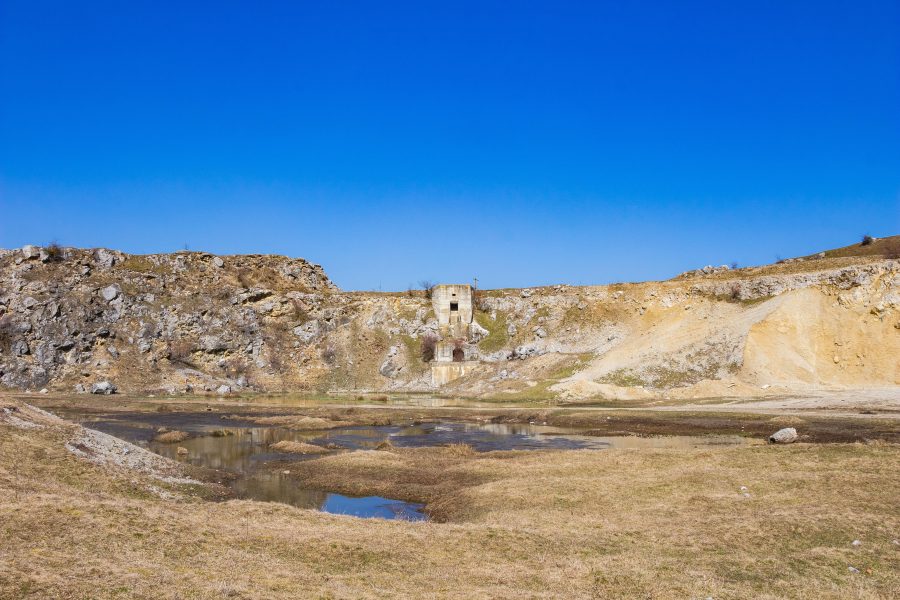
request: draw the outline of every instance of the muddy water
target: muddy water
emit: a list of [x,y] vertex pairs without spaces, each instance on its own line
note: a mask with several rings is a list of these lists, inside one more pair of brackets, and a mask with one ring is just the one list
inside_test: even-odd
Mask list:
[[[479,451],[508,450],[687,447],[743,444],[745,439],[734,436],[680,436],[649,438],[627,437],[596,437],[580,435],[578,430],[526,424],[485,424],[454,422],[413,423],[387,426],[349,426],[326,430],[295,431],[280,427],[262,427],[250,421],[206,412],[186,413],[91,413],[57,409],[59,415],[139,445],[168,458],[234,475],[225,477],[238,497],[257,500],[281,502],[304,508],[312,508],[336,514],[394,519],[425,520],[422,505],[379,497],[351,497],[324,490],[308,488],[289,474],[289,462],[316,457],[272,452],[269,446],[283,440],[304,442],[327,448],[334,452],[374,448],[386,441],[397,447],[420,447],[464,443]],[[161,427],[187,432],[191,437],[179,443],[161,443],[153,440]],[[179,446],[188,450],[187,455],[178,455]],[[285,463],[285,469],[277,468],[280,461]]]

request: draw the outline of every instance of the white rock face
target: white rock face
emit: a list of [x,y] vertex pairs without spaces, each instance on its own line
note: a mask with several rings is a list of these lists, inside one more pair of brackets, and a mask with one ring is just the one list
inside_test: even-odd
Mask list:
[[780,443],[785,444],[794,442],[799,438],[795,428],[783,428],[770,436],[769,441],[773,443]]
[[108,302],[113,300],[119,296],[119,289],[115,285],[111,285],[106,287],[101,290],[102,297]]
[[112,267],[116,262],[116,255],[110,251],[104,248],[100,248],[95,251],[94,256],[95,260],[99,265],[103,267],[108,268]]
[[39,248],[33,245],[28,244],[22,247],[21,251],[25,259],[30,259],[39,257],[40,252]]
[[112,384],[108,381],[102,381],[97,383],[92,384],[91,389],[91,394],[101,394],[105,395],[114,394],[116,391],[116,386]]
[[217,388],[216,393],[219,395],[225,395],[231,393],[232,389],[231,386],[225,385],[223,384]]

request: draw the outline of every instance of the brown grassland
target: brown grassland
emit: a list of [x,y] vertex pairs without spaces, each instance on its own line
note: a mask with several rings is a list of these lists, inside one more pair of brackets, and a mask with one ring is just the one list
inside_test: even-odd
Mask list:
[[209,502],[206,487],[165,484],[138,472],[96,465],[77,458],[64,448],[76,427],[64,423],[26,430],[0,422],[0,598],[600,598],[892,598],[900,588],[900,445],[887,442],[771,445],[692,449],[590,450],[475,453],[465,446],[345,452],[291,464],[291,474],[310,483],[357,494],[380,494],[425,502],[434,521],[417,523],[358,519],[254,501]]

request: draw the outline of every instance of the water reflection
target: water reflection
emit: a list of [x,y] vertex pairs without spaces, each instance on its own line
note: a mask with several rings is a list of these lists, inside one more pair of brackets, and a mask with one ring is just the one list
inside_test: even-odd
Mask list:
[[[357,498],[305,487],[302,482],[278,469],[268,468],[279,461],[311,460],[315,455],[284,454],[273,451],[269,446],[282,441],[306,442],[335,451],[376,448],[387,440],[395,447],[414,447],[467,444],[477,451],[554,449],[599,449],[680,448],[748,443],[739,436],[600,437],[580,435],[577,430],[538,425],[447,422],[414,423],[384,426],[349,426],[326,430],[295,431],[279,427],[261,427],[249,420],[204,412],[188,413],[128,413],[86,414],[71,410],[59,410],[60,415],[145,447],[158,454],[189,464],[236,474],[230,484],[237,497],[265,501],[281,502],[304,508],[313,508],[333,513],[369,517],[421,520],[425,518],[421,505],[378,497]],[[153,441],[160,428],[187,432],[192,436],[176,444]]]

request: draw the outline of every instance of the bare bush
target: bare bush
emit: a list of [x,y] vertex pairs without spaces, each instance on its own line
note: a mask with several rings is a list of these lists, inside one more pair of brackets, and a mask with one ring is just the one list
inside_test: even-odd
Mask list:
[[873,243],[874,239],[872,236],[868,235],[864,235],[862,238],[861,242],[861,246],[865,246],[869,245]]
[[296,298],[292,298],[291,301],[292,309],[292,313],[293,319],[301,324],[306,323],[309,319],[309,314],[305,308],[302,302]]
[[236,274],[237,280],[240,286],[244,288],[252,288],[252,283],[249,272],[245,269],[239,269]]
[[427,334],[422,338],[421,345],[421,357],[424,362],[431,362],[435,357],[436,346],[438,341],[438,337],[432,334]]
[[327,344],[323,349],[321,353],[321,356],[324,362],[330,366],[335,364],[337,356],[336,348],[331,344]]
[[429,280],[423,280],[419,282],[420,287],[422,288],[427,299],[431,299],[433,295],[433,291],[435,286],[435,284]]
[[48,262],[60,262],[64,260],[64,250],[56,241],[52,242],[44,249],[48,256]]
[[188,366],[193,367],[192,357],[193,353],[197,351],[197,347],[195,343],[185,339],[172,340],[167,343],[167,357],[170,362],[182,364]]
[[245,361],[237,356],[226,361],[224,367],[226,375],[230,378],[236,378],[246,374],[248,371],[248,367]]
[[11,348],[16,338],[16,326],[12,319],[9,315],[2,315],[0,318],[0,349],[7,353]]

